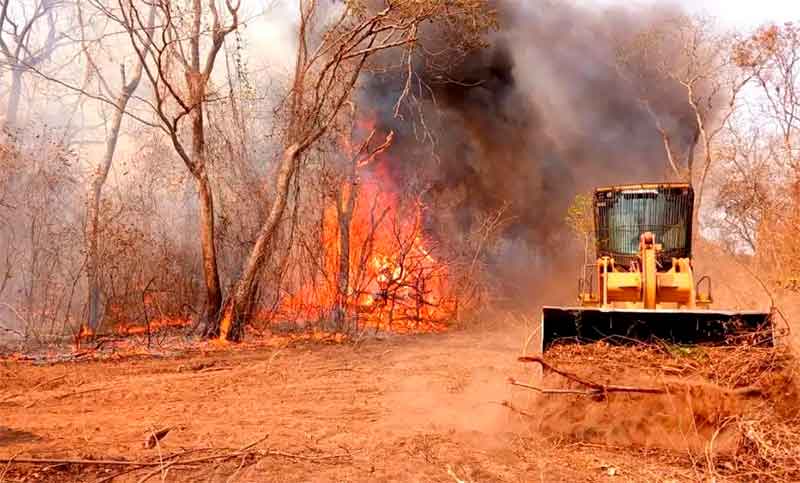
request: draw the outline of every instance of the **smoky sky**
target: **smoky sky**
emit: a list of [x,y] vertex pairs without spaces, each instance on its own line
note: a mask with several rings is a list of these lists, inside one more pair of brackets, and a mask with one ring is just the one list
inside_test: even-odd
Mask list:
[[[393,174],[407,185],[410,178],[424,178],[429,205],[435,207],[427,212],[429,230],[443,239],[464,238],[483,218],[507,204],[510,221],[503,233],[507,248],[496,255],[501,258],[527,252],[551,260],[560,258],[570,237],[563,220],[574,196],[600,185],[667,180],[667,162],[662,139],[651,115],[639,101],[645,93],[657,117],[672,133],[675,152],[686,152],[696,132],[692,112],[681,87],[651,72],[625,72],[618,61],[619,50],[635,36],[668,16],[679,13],[677,7],[593,9],[549,1],[507,2],[498,3],[500,29],[490,37],[488,47],[472,53],[445,72],[417,65],[418,78],[426,87],[418,92],[426,126],[436,142],[420,139],[421,122],[408,122],[416,116],[409,110],[402,121],[394,116],[394,104],[406,81],[401,71],[372,75],[363,94],[384,128],[394,130],[397,135],[390,154]],[[435,34],[427,41],[436,44]]]

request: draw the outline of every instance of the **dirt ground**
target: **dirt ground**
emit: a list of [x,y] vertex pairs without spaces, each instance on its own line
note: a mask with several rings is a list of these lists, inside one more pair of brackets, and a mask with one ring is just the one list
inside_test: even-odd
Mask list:
[[[700,478],[686,454],[642,448],[619,448],[548,439],[536,434],[528,420],[499,404],[505,400],[519,401],[524,396],[507,384],[507,376],[524,377],[527,369],[514,360],[525,342],[522,328],[474,330],[435,335],[399,336],[353,344],[298,343],[287,347],[233,348],[212,352],[196,351],[173,358],[133,357],[121,360],[34,365],[24,362],[0,361],[0,458],[67,458],[154,461],[169,454],[234,451],[267,436],[247,456],[224,458],[162,470],[150,467],[108,478],[133,468],[112,465],[28,464],[0,465],[0,481],[196,481],[283,482],[334,481],[465,482],[696,481]],[[144,443],[149,430],[173,427],[156,448],[146,449]]]

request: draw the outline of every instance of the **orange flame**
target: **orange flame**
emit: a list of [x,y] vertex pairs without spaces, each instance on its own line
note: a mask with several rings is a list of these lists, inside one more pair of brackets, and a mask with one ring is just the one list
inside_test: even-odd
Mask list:
[[179,317],[173,318],[163,317],[150,320],[149,324],[141,325],[118,324],[115,328],[115,333],[122,335],[131,335],[146,334],[148,330],[153,333],[169,328],[174,328],[185,327],[191,325],[191,319],[184,317]]
[[[339,198],[355,197],[349,228],[349,256],[347,293],[342,293],[338,277],[341,251],[339,199],[324,208],[321,241],[323,249],[323,276],[302,284],[299,289],[281,299],[275,312],[265,315],[272,319],[291,320],[307,322],[331,317],[336,306],[350,319],[358,321],[360,326],[400,332],[440,332],[448,327],[443,323],[453,315],[455,305],[449,292],[447,266],[434,256],[422,228],[424,204],[419,200],[404,203],[386,170],[386,154],[354,161],[357,179],[353,184],[346,180],[339,186]],[[353,160],[353,147],[348,139],[342,139],[344,155]],[[365,122],[366,127],[371,128],[372,122]]]

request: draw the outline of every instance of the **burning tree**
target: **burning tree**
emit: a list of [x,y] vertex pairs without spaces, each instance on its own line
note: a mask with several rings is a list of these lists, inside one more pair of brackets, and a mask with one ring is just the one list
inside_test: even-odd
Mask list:
[[270,244],[282,219],[286,207],[290,184],[302,160],[320,139],[327,134],[340,118],[341,111],[350,98],[368,61],[382,52],[392,49],[405,49],[406,64],[410,69],[424,21],[430,21],[437,28],[459,40],[450,43],[460,51],[481,47],[483,34],[493,25],[493,12],[484,0],[461,0],[391,1],[374,10],[368,2],[349,2],[327,12],[313,0],[301,0],[299,4],[300,18],[297,37],[296,63],[289,93],[285,101],[286,125],[283,143],[285,147],[275,178],[274,199],[239,278],[227,299],[220,320],[219,335],[222,340],[237,340],[241,338],[244,324],[249,317],[257,287],[257,278],[264,264]]
[[392,162],[392,155],[386,152],[393,142],[394,132],[379,135],[370,118],[359,118],[354,107],[347,114],[338,141],[339,149],[327,156],[322,175],[324,182],[320,211],[322,227],[312,233],[321,249],[312,277],[303,277],[299,269],[289,275],[298,282],[294,291],[279,298],[274,315],[282,319],[304,321],[330,320],[334,329],[352,332],[368,328],[401,330],[410,329],[430,330],[439,327],[436,323],[452,315],[454,304],[448,281],[448,262],[435,253],[436,245],[424,234],[423,225],[425,205],[420,195],[411,189],[400,190],[387,171]]

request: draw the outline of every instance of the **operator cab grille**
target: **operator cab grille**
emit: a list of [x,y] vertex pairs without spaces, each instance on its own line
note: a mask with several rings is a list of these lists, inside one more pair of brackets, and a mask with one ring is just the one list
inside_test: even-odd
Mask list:
[[616,264],[628,267],[638,259],[640,234],[650,232],[655,234],[656,243],[662,244],[663,250],[659,253],[658,262],[663,269],[668,269],[671,265],[672,258],[690,258],[691,254],[693,200],[693,189],[686,184],[636,185],[596,189],[594,202],[598,257],[607,256],[614,258]]

